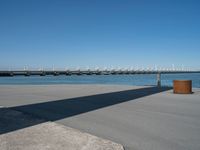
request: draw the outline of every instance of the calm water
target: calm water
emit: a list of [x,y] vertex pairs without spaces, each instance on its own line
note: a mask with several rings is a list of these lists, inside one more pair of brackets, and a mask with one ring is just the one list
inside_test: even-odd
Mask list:
[[[156,85],[156,75],[99,75],[101,76],[96,75],[86,76],[88,75],[78,76],[66,76],[62,75],[64,76],[34,76],[26,77],[22,76],[10,77],[0,77],[0,84],[3,85],[17,84],[23,85],[25,84],[36,85],[47,84],[45,85],[52,84],[110,84],[131,85]],[[163,74],[161,77],[162,81],[162,85],[168,86],[172,86],[172,81],[175,79],[191,79],[193,82],[193,87],[197,87],[200,88],[200,73],[195,73],[193,74]]]

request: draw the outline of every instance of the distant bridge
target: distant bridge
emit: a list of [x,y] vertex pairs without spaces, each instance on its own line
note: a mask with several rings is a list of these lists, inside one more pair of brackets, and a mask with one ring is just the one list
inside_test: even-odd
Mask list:
[[16,76],[30,76],[37,75],[42,76],[51,75],[55,76],[62,75],[68,75],[66,76],[75,75],[126,75],[143,74],[168,74],[193,73],[200,73],[200,71],[195,71],[177,70],[14,70],[12,71],[0,71],[0,77],[11,76],[9,77]]
[[36,75],[40,76],[53,75],[53,76],[64,75],[68,76],[73,75],[125,75],[144,74],[157,74],[157,86],[160,87],[161,85],[161,74],[171,74],[190,73],[200,73],[200,71],[195,71],[177,70],[100,70],[96,69],[98,70],[22,70],[4,71],[0,71],[0,77],[4,77],[23,76],[31,76]]
[[42,76],[51,75],[55,76],[62,75],[68,75],[66,76],[75,75],[121,75],[146,74],[169,74],[186,73],[200,73],[200,71],[186,71],[178,70],[180,71],[170,70],[14,70],[12,71],[0,71],[0,77],[11,76],[28,76],[37,75]]

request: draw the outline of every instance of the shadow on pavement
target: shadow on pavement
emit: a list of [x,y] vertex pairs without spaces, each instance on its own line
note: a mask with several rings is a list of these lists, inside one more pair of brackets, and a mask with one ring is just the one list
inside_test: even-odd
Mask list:
[[[146,87],[144,88],[136,89],[116,92],[101,94],[82,97],[68,99],[58,100],[47,102],[32,104],[20,106],[12,107],[6,110],[5,108],[0,108],[0,134],[7,133],[16,130],[21,129],[44,122],[49,121],[54,121],[77,115],[91,111],[110,106],[128,101],[135,100],[139,98],[166,91],[172,89],[169,87],[164,87],[160,88],[154,87]],[[20,114],[18,116],[15,112]],[[9,115],[9,110],[11,111]]]

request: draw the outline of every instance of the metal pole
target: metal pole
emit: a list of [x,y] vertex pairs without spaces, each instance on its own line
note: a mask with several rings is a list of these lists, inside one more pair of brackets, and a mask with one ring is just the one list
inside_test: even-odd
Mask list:
[[161,87],[161,74],[162,73],[158,72],[157,77],[157,87]]

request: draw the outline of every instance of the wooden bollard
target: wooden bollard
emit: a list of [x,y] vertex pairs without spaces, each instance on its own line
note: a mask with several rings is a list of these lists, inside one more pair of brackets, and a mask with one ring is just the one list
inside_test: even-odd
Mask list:
[[192,81],[190,80],[175,80],[174,79],[173,84],[174,93],[179,94],[191,94],[192,92]]

